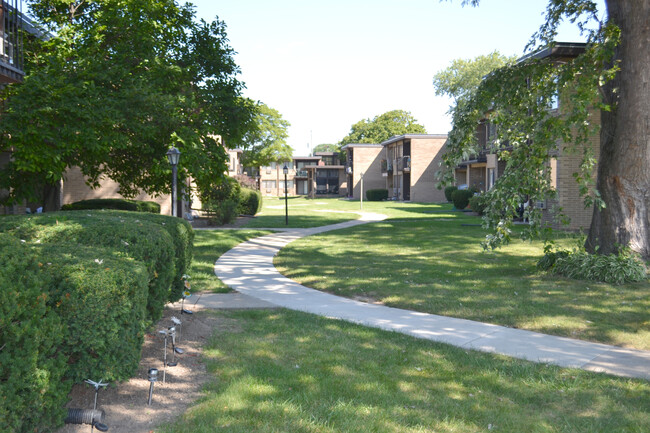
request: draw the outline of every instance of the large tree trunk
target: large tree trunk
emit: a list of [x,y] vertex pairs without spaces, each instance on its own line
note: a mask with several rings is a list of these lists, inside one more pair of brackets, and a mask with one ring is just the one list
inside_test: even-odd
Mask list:
[[608,83],[605,92],[612,105],[612,112],[601,112],[601,138],[597,185],[606,206],[603,210],[595,209],[586,247],[589,251],[603,254],[616,253],[621,246],[627,246],[642,255],[645,260],[650,260],[650,0],[606,0],[609,19],[620,27],[621,41],[614,58],[620,61],[620,70],[615,79]]

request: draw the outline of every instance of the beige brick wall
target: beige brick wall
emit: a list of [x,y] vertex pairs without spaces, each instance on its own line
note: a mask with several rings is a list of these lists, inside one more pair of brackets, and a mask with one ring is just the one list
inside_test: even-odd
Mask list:
[[352,197],[358,200],[361,196],[361,190],[360,179],[361,173],[364,173],[364,191],[371,189],[381,189],[386,188],[386,178],[381,175],[381,159],[384,158],[383,153],[383,148],[379,147],[354,147],[353,150],[353,192]]
[[[547,201],[547,210],[543,211],[544,221],[550,221],[553,227],[562,229],[575,230],[584,229],[586,234],[590,226],[593,214],[593,207],[585,208],[584,203],[584,199],[580,194],[578,184],[572,174],[578,172],[582,156],[582,151],[574,152],[569,152],[561,146],[557,158],[557,172],[552,174],[555,178],[557,188],[558,200]],[[563,208],[563,213],[572,220],[568,226],[562,225],[552,219],[550,211],[555,204]],[[600,153],[600,141],[599,130],[590,136],[589,140],[595,159],[598,160]],[[598,127],[600,124],[600,114],[594,110],[592,113],[592,121],[597,122]],[[592,178],[595,184],[597,173],[597,163],[592,172]]]
[[[65,172],[64,177],[62,195],[62,203],[67,204],[82,200],[101,198],[125,198],[119,192],[119,184],[110,179],[103,179],[99,188],[93,190],[85,183],[85,179],[78,167],[72,167]],[[161,205],[161,214],[166,215],[171,215],[171,199],[169,195],[164,195],[156,198],[144,193],[140,193],[134,200],[153,201]]]
[[411,183],[410,200],[416,202],[446,202],[444,191],[436,188],[437,180],[434,175],[440,168],[446,138],[435,138],[421,139],[413,138],[411,141]]

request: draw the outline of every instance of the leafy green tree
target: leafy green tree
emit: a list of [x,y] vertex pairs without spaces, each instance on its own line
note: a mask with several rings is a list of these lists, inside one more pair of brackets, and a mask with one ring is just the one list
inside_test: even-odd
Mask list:
[[406,134],[426,134],[424,126],[418,124],[416,119],[409,112],[401,110],[393,110],[377,116],[372,119],[364,119],[352,125],[351,129],[349,134],[341,140],[340,144],[343,145],[353,143],[380,143],[394,136]]
[[234,52],[228,44],[225,24],[217,19],[213,22],[195,21],[192,5],[179,6],[175,0],[108,0],[100,1],[32,0],[29,4],[31,13],[54,35],[47,40],[35,41],[27,55],[27,74],[23,84],[7,87],[2,115],[0,150],[12,152],[12,161],[0,173],[0,187],[11,191],[7,201],[43,200],[55,187],[68,167],[78,166],[93,187],[98,186],[102,177],[106,176],[120,183],[120,193],[127,197],[135,195],[140,189],[152,194],[169,191],[170,168],[164,153],[173,144],[182,152],[179,176],[192,175],[200,189],[206,189],[221,177],[226,168],[227,153],[212,137],[219,135],[228,140],[238,140],[248,128],[252,107],[239,96],[243,85],[236,77],[240,71],[233,59]]
[[244,151],[242,159],[245,167],[257,167],[266,166],[273,162],[277,162],[290,161],[292,157],[292,148],[285,143],[288,136],[287,128],[291,125],[288,121],[284,120],[278,111],[260,102],[255,105],[255,114],[253,124],[244,135],[241,142],[241,146]]
[[508,57],[500,54],[497,50],[487,55],[482,55],[472,59],[454,59],[449,67],[436,73],[433,78],[433,84],[437,95],[447,95],[453,99],[453,104],[450,108],[449,113],[453,113],[454,109],[457,105],[467,103],[470,98],[476,90],[484,77],[494,70],[513,63],[517,60],[516,56]]
[[[454,125],[449,137],[449,147],[445,159],[447,181],[452,180],[453,167],[473,150],[476,124],[489,110],[491,122],[497,125],[497,146],[509,145],[498,149],[501,158],[507,161],[507,168],[492,192],[486,220],[494,232],[488,237],[486,246],[497,246],[509,240],[512,215],[522,195],[537,200],[553,197],[549,173],[545,166],[551,153],[558,150],[558,142],[566,143],[566,149],[583,155],[582,171],[575,176],[580,182],[587,206],[593,206],[593,218],[586,244],[587,251],[610,254],[625,246],[641,254],[645,260],[650,260],[650,137],[647,129],[650,97],[647,74],[650,69],[650,52],[642,41],[647,40],[650,0],[605,0],[606,19],[592,0],[549,0],[545,22],[532,37],[529,48],[534,51],[553,45],[559,23],[564,20],[575,23],[588,39],[587,49],[575,59],[557,64],[532,59],[493,72],[481,84],[466,106],[454,113]],[[597,161],[587,139],[600,116],[600,153]],[[560,116],[550,115],[547,107],[559,90],[562,112]],[[540,229],[540,211],[532,210],[530,214],[533,233]],[[590,195],[590,174],[596,161],[598,166],[596,187]],[[463,4],[477,5],[480,0],[464,0]]]
[[313,150],[313,153],[322,152],[339,152],[341,147],[335,144],[320,144],[316,146],[315,146]]

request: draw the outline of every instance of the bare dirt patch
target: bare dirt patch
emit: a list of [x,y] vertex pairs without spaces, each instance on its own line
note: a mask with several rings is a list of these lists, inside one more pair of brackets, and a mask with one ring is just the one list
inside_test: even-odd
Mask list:
[[[217,317],[209,311],[201,311],[194,305],[192,315],[181,315],[177,308],[165,310],[163,317],[146,336],[140,364],[136,375],[127,382],[110,384],[108,388],[99,390],[97,407],[105,411],[106,415],[104,422],[112,433],[145,433],[156,432],[161,425],[170,423],[186,411],[190,405],[202,395],[202,388],[210,379],[202,358],[202,348],[215,331],[237,332],[236,325]],[[162,383],[164,342],[158,331],[172,325],[171,316],[179,318],[182,322],[182,332],[176,346],[186,351],[181,355],[176,355],[177,367],[167,367],[165,384]],[[76,384],[69,395],[68,408],[92,409],[95,389],[91,386],[86,384]],[[159,380],[155,383],[152,405],[148,405],[149,388],[148,371],[151,367],[159,369]],[[89,424],[67,424],[55,433],[88,433],[91,428]],[[168,339],[167,356],[171,362],[171,341]],[[102,378],[89,378],[96,381]]]

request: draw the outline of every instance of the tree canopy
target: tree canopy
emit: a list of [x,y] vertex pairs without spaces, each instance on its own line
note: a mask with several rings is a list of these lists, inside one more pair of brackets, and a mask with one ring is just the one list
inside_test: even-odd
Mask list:
[[188,4],[181,6],[174,0],[107,0],[99,1],[33,0],[29,2],[30,11],[53,35],[49,39],[35,41],[26,54],[26,75],[23,83],[6,88],[2,117],[0,150],[12,151],[12,161],[0,173],[0,186],[12,192],[8,200],[38,199],[43,187],[51,187],[59,181],[68,167],[79,166],[91,186],[97,186],[104,175],[120,183],[120,193],[128,197],[142,190],[152,194],[168,192],[170,169],[164,154],[172,144],[182,152],[178,174],[192,176],[200,189],[207,188],[224,175],[227,156],[223,148],[212,137],[220,135],[227,141],[240,139],[250,125],[253,106],[239,96],[244,84],[238,80],[239,69],[233,58],[234,52],[227,39],[225,23],[217,19],[212,22],[196,21],[193,7]]
[[257,167],[266,166],[273,162],[277,162],[290,161],[292,157],[292,149],[286,142],[288,135],[289,122],[282,118],[282,115],[276,110],[260,102],[255,105],[255,114],[253,124],[243,137],[241,141],[241,145],[243,152],[243,164],[247,167]]
[[377,116],[372,119],[364,119],[352,125],[350,133],[340,141],[340,145],[355,143],[380,143],[391,138],[391,137],[406,134],[427,134],[424,126],[418,124],[416,119],[409,112],[402,110],[393,110]]
[[339,152],[340,150],[340,146],[335,144],[320,144],[316,146],[315,146],[313,150],[313,153],[322,152]]
[[463,103],[467,103],[478,87],[484,77],[491,72],[508,64],[512,64],[517,60],[516,56],[507,57],[495,51],[487,55],[482,55],[472,59],[456,59],[451,62],[450,66],[436,73],[433,78],[433,84],[435,89],[436,95],[447,95],[453,99],[453,104],[448,112],[453,113],[454,108],[458,105]]
[[[555,196],[547,166],[550,155],[559,150],[576,152],[582,156],[581,170],[575,174],[585,198],[585,206],[593,206],[593,217],[586,246],[589,251],[607,254],[626,246],[650,260],[650,153],[650,135],[645,128],[650,122],[650,88],[647,84],[647,72],[650,68],[650,52],[642,42],[648,35],[647,18],[650,14],[650,0],[606,0],[607,18],[602,21],[596,2],[588,0],[549,0],[545,22],[531,39],[527,49],[533,53],[553,46],[560,22],[566,20],[578,26],[587,40],[585,51],[576,57],[555,63],[536,59],[532,55],[525,61],[496,70],[483,80],[466,104],[461,105],[453,112],[453,128],[449,135],[449,146],[445,158],[445,181],[453,182],[453,170],[459,162],[477,150],[475,137],[476,125],[486,115],[497,128],[494,150],[507,164],[506,170],[489,193],[490,201],[485,222],[492,229],[485,246],[494,247],[509,241],[511,218],[522,197],[540,200]],[[532,234],[539,234],[541,226],[540,210],[533,208],[527,211]],[[600,155],[597,159],[588,141],[588,135],[600,129]],[[558,95],[562,103],[560,115],[552,114],[547,108]],[[596,162],[598,166],[595,188],[591,176]],[[463,4],[477,4],[479,0],[465,0]]]

